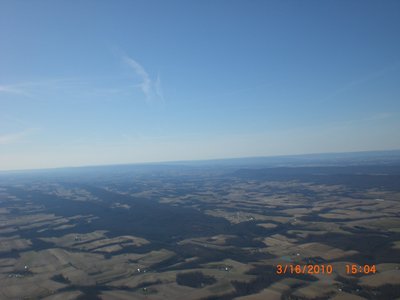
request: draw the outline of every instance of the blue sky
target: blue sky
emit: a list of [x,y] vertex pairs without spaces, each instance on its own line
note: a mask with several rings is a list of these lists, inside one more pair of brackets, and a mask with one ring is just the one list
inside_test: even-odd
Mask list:
[[394,1],[97,1],[3,1],[0,6],[0,170],[123,163],[242,157],[330,152],[400,149],[400,1]]

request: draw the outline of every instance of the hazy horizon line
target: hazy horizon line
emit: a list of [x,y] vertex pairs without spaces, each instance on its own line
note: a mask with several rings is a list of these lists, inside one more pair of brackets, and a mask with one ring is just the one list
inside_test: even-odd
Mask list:
[[198,159],[175,160],[153,161],[137,162],[115,163],[96,164],[84,165],[80,165],[58,166],[52,167],[34,168],[6,169],[4,170],[0,169],[0,173],[30,172],[51,170],[84,168],[99,167],[126,166],[124,165],[146,165],[173,164],[209,162],[213,162],[235,160],[248,159],[279,158],[292,158],[299,157],[331,155],[359,154],[366,154],[395,152],[399,152],[398,154],[400,157],[400,149],[387,149],[383,150],[370,150],[348,151],[319,152],[307,153],[286,154],[278,155],[250,156],[230,157],[220,158]]

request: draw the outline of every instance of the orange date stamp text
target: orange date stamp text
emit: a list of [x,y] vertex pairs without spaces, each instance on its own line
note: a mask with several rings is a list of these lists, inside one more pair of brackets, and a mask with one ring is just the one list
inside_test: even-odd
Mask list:
[[312,275],[323,274],[332,274],[333,272],[333,266],[329,264],[307,264],[303,265],[297,264],[278,264],[276,267],[276,274],[280,275],[289,274],[308,274]]

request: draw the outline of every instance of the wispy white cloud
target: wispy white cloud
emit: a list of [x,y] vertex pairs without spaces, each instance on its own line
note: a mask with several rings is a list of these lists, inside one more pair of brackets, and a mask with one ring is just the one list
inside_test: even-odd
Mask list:
[[16,132],[3,134],[0,134],[0,145],[4,145],[13,144],[20,141],[38,129],[36,128],[29,128],[24,130]]
[[138,81],[136,85],[132,85],[131,79],[124,76],[118,77],[112,76],[108,77],[76,78],[62,78],[40,79],[35,80],[18,82],[10,84],[0,84],[0,97],[3,95],[10,95],[26,97],[36,100],[45,101],[63,98],[67,96],[69,101],[78,100],[90,100],[94,99],[98,100],[127,99],[133,96],[138,86],[141,91],[147,103],[164,103],[164,97],[159,73],[154,79],[139,62],[121,53],[118,57],[122,57],[125,64],[134,71]]
[[63,92],[76,88],[83,86],[88,84],[80,79],[74,78],[63,78],[59,79],[47,79],[18,82],[17,83],[9,84],[4,85],[0,84],[0,96],[2,93],[7,94],[13,94],[33,98],[44,95],[52,93]]
[[146,97],[150,97],[151,86],[151,82],[149,74],[146,71],[138,62],[133,59],[128,57],[124,57],[124,61],[130,66],[141,79],[142,81],[140,85],[139,85]]
[[154,102],[159,101],[164,102],[164,97],[162,92],[160,75],[158,74],[155,80],[151,79],[149,73],[145,70],[143,66],[135,60],[125,55],[123,59],[126,64],[133,69],[137,76],[140,78],[141,82],[138,86],[139,86],[146,98],[146,102]]
[[29,92],[28,94],[21,86],[17,85],[0,85],[0,95],[1,93],[14,94],[28,96],[29,96]]
[[322,103],[333,99],[359,86],[362,86],[370,82],[378,79],[384,76],[388,73],[398,70],[400,67],[400,61],[396,61],[396,62],[389,66],[383,68],[379,70],[369,73],[362,77],[354,80],[348,83],[322,99]]
[[162,88],[161,83],[160,75],[158,73],[157,78],[155,84],[155,90],[157,97],[159,97],[164,103],[164,97]]

